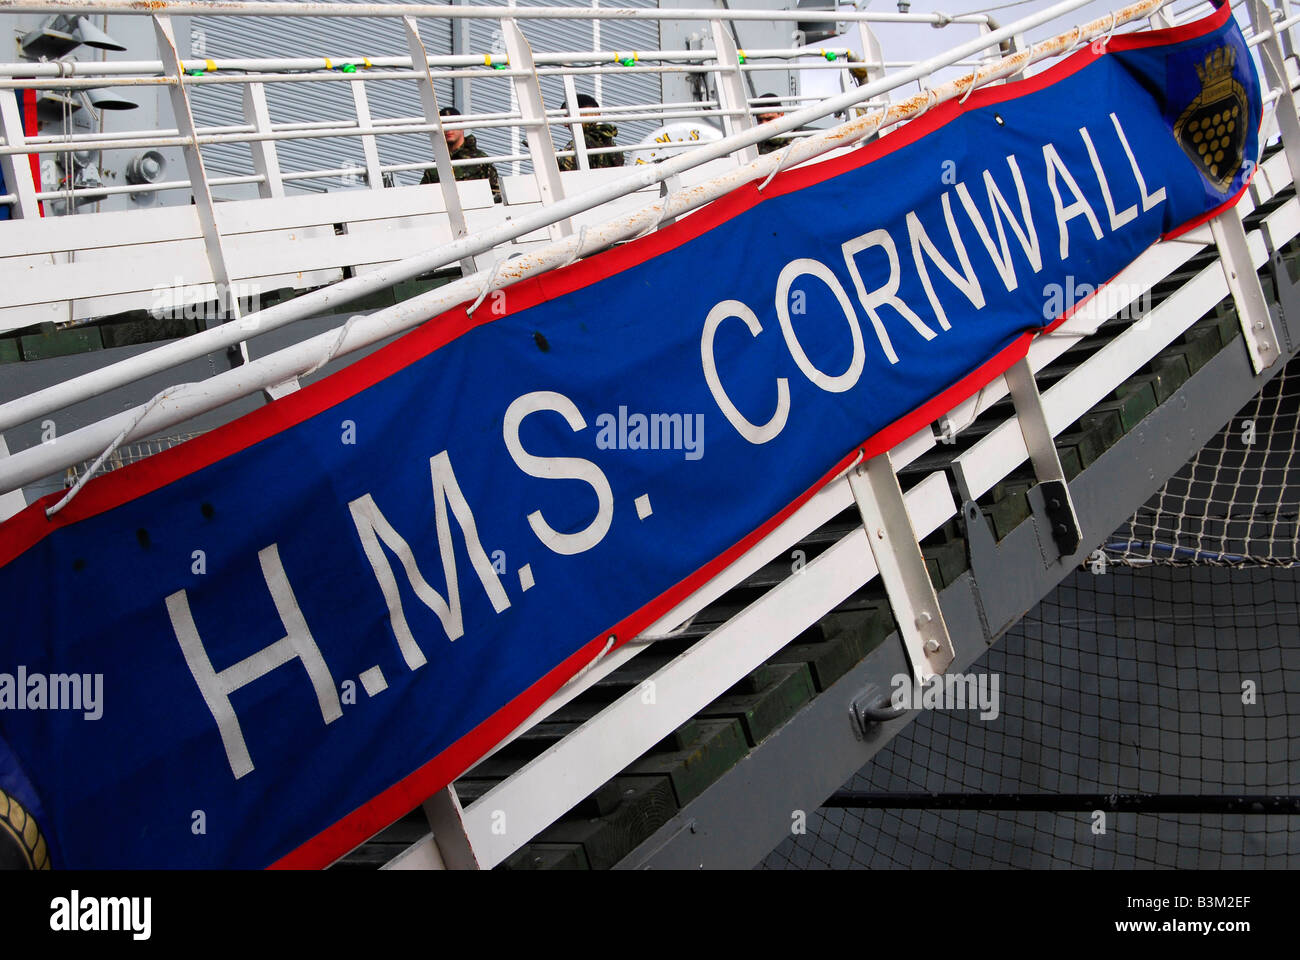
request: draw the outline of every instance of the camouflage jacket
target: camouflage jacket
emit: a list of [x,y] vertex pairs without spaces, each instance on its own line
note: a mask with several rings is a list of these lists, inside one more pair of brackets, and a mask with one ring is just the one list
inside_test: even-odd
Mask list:
[[[501,202],[501,192],[498,173],[494,165],[489,163],[471,164],[453,168],[454,179],[458,181],[481,179],[488,179],[495,202]],[[452,161],[488,157],[487,153],[478,148],[473,135],[466,135],[460,147],[449,154]],[[438,184],[440,180],[438,169],[434,167],[426,170],[421,181],[422,184]]]
[[[618,133],[617,126],[607,123],[590,123],[583,125],[585,144],[588,150],[615,146]],[[624,165],[624,154],[619,152],[592,155],[588,157],[590,168],[599,168],[620,167]],[[579,169],[576,156],[560,158],[559,166],[562,171],[570,171]],[[572,152],[575,148],[574,141],[570,140],[563,150]]]
[[758,146],[758,151],[760,155],[765,155],[784,148],[792,142],[792,138],[779,136],[760,142]]

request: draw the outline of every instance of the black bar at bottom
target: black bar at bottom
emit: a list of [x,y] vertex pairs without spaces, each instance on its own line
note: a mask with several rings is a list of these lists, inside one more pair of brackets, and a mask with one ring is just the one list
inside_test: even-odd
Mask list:
[[838,791],[822,805],[828,808],[855,808],[1029,811],[1082,811],[1101,810],[1148,813],[1266,814],[1300,815],[1300,797],[1292,796],[1137,794],[956,793],[904,793],[852,791]]

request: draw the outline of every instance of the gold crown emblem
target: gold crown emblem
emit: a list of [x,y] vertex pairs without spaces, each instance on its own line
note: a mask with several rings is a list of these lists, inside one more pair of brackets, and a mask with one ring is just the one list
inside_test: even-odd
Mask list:
[[1232,73],[1236,58],[1236,52],[1232,47],[1223,46],[1206,55],[1203,63],[1198,63],[1194,66],[1201,81],[1205,98],[1211,100],[1227,93],[1232,83]]

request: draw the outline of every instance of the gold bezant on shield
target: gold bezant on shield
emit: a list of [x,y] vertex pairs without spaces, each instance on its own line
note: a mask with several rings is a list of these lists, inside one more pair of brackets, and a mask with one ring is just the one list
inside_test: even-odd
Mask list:
[[1174,127],[1174,135],[1185,152],[1220,192],[1225,192],[1237,174],[1244,159],[1247,123],[1249,119],[1246,92],[1232,72],[1236,59],[1236,49],[1224,45],[1207,54],[1203,63],[1196,63],[1196,70],[1201,83],[1201,90],[1180,116]]

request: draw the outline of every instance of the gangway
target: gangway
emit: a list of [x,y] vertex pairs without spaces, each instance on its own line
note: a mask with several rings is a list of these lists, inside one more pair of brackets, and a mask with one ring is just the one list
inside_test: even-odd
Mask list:
[[[982,88],[1030,80],[1083,49],[1099,55],[1131,31],[1179,29],[1213,14],[1213,7],[1146,0],[1077,22],[1084,0],[1059,2],[1003,27],[988,16],[841,11],[310,3],[65,3],[0,0],[0,15],[79,12],[148,21],[158,59],[0,63],[0,151],[10,222],[0,224],[0,329],[0,462],[0,515],[11,518],[38,501],[48,518],[95,491],[97,474],[135,469],[241,416],[281,404],[451,309],[488,310],[514,286],[708,215],[727,197],[852,157]],[[1238,196],[1189,229],[1147,247],[1104,286],[1056,303],[1060,320],[1034,338],[1025,357],[952,403],[938,403],[887,448],[849,461],[629,640],[599,648],[554,692],[443,788],[370,825],[369,839],[333,862],[337,868],[701,868],[753,866],[916,716],[889,703],[894,678],[958,675],[1073,570],[1239,410],[1300,349],[1299,122],[1290,5],[1252,0],[1233,9],[1262,77],[1260,151]],[[557,81],[574,104],[575,80],[600,74],[612,86],[622,70],[708,76],[712,99],[604,109],[599,120],[716,123],[722,136],[682,150],[623,143],[626,167],[594,170],[577,110],[546,103],[542,88]],[[194,16],[383,17],[409,52],[383,58],[358,51],[320,51],[292,60],[195,59],[182,53],[173,19]],[[4,92],[164,88],[173,110],[173,128],[53,137],[29,129]],[[602,23],[634,18],[699,24],[710,42],[688,49],[533,52],[527,25],[568,19]],[[41,187],[27,157],[90,150],[181,150],[186,178],[118,186]],[[516,127],[527,149],[488,158],[521,171],[504,177],[500,203],[483,180],[456,180],[443,131],[460,126],[469,131]],[[266,90],[305,81],[347,87],[353,121],[273,123]],[[814,99],[782,96],[784,115],[757,126],[772,104],[747,92],[745,78],[775,68],[837,76],[841,91]],[[858,44],[742,49],[736,28],[750,22],[839,24]],[[506,53],[429,53],[420,25],[440,17],[498,23]],[[352,137],[362,143],[363,166],[280,170],[277,142]],[[510,84],[514,113],[442,117],[439,97],[461,80]],[[209,304],[204,320],[157,344],[130,341],[162,290],[171,304]],[[191,101],[207,83],[238,86],[247,114],[244,125],[201,127]],[[919,25],[960,36],[944,53],[912,63],[888,60],[890,31]],[[368,84],[410,83],[420,115],[376,120],[367,114]],[[253,173],[210,176],[204,150],[247,143]],[[172,193],[185,203],[58,215],[110,197]],[[383,137],[423,137],[431,161],[381,164]],[[386,185],[385,177],[437,169],[438,184]],[[670,291],[653,291],[652,321],[674,322]],[[295,191],[332,177],[354,177],[358,190]],[[61,584],[46,603],[77,603]],[[276,294],[249,308],[247,290]],[[1139,175],[1141,203],[1158,203]],[[256,193],[221,201],[227,187]],[[741,471],[737,486],[765,482]]]

